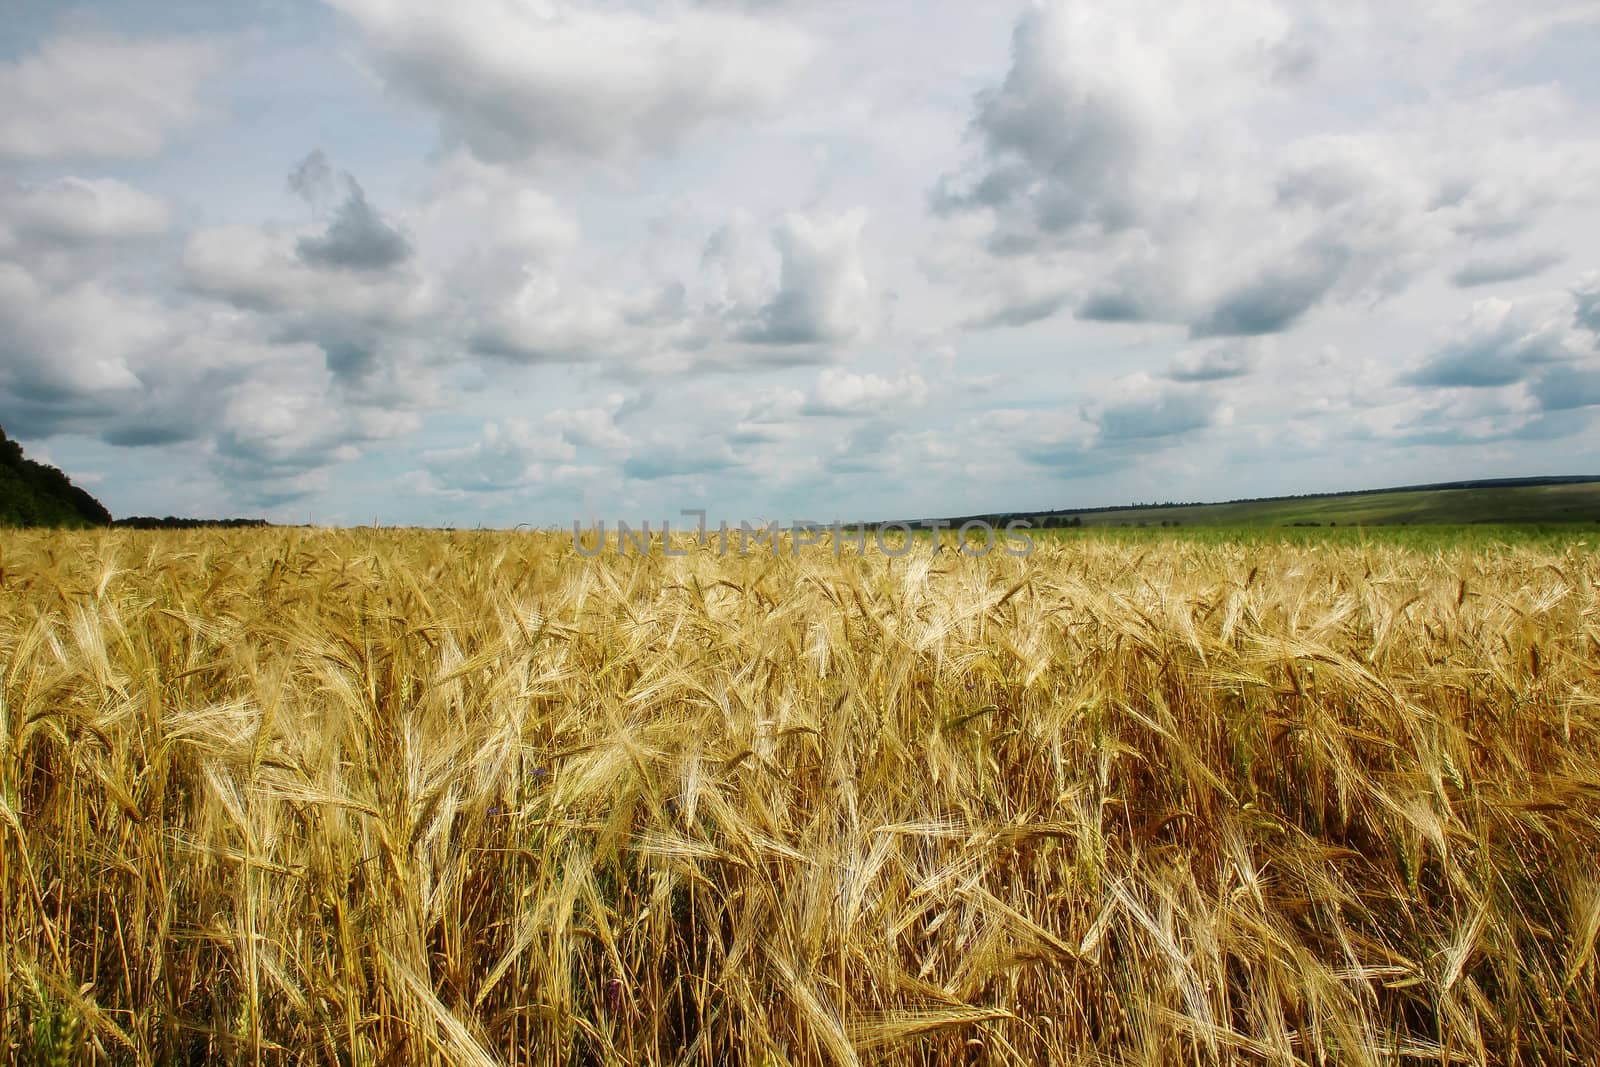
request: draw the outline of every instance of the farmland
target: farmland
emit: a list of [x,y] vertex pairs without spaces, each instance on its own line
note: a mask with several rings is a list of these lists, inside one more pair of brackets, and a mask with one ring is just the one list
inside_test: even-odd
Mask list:
[[1027,557],[873,553],[575,555],[570,537],[532,533],[266,530],[8,532],[0,543],[0,1032],[5,1059],[40,1063],[436,1064],[1545,1063],[1600,1061],[1600,558],[1583,534],[1406,538],[1061,534]]
[[1204,503],[1176,503],[1019,513],[988,518],[1029,520],[1038,528],[1061,526],[1108,528],[1169,527],[1204,527],[1230,530],[1289,527],[1355,527],[1436,526],[1453,538],[1460,534],[1450,529],[1466,525],[1497,525],[1511,527],[1600,524],[1600,478],[1574,477],[1507,479]]

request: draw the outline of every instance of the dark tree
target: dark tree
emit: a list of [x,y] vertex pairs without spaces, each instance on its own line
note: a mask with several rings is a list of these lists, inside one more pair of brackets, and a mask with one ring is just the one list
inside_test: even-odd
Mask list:
[[87,491],[77,486],[59,469],[26,458],[20,445],[6,436],[0,428],[0,526],[103,526],[113,521],[107,509]]

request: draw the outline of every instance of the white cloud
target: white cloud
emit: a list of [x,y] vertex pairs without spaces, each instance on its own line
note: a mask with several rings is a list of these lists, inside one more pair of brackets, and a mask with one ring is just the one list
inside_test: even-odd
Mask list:
[[636,481],[651,482],[665,479],[692,478],[726,471],[737,466],[740,461],[725,440],[716,439],[687,442],[678,438],[662,435],[638,444],[634,451],[623,463],[622,472],[625,477]]
[[201,118],[200,90],[206,79],[220,67],[224,55],[216,45],[207,41],[178,39],[138,39],[99,35],[62,35],[42,42],[36,50],[0,67],[0,157],[34,161],[76,158],[140,158],[154,155],[176,134]]
[[191,234],[183,251],[183,263],[190,284],[198,291],[224,299],[243,308],[263,311],[321,313],[347,320],[398,323],[413,319],[430,310],[435,295],[412,275],[371,275],[334,273],[303,261],[295,249],[296,239],[291,235],[274,234],[261,228],[235,225],[200,229]]
[[1512,249],[1472,258],[1451,274],[1451,280],[1457,287],[1468,288],[1518,281],[1536,276],[1557,265],[1565,258],[1562,253],[1548,249]]
[[739,335],[742,340],[763,345],[800,345],[833,344],[853,339],[873,328],[873,293],[863,261],[862,236],[867,220],[866,211],[858,209],[838,216],[793,213],[774,232],[782,266],[778,289]]
[[1109,383],[1093,401],[1081,405],[1076,412],[1051,412],[1047,418],[1035,412],[1010,412],[1008,421],[1018,454],[1033,464],[1048,468],[1062,476],[1079,478],[1105,474],[1138,462],[1147,462],[1150,456],[1191,440],[1200,432],[1232,422],[1233,409],[1211,391],[1196,385],[1161,380],[1145,372],[1136,372]]
[[333,383],[358,402],[388,404],[402,411],[437,405],[445,398],[434,366],[453,355],[437,280],[410,272],[377,272],[328,269],[307,264],[296,251],[292,235],[272,234],[253,227],[224,227],[194,232],[183,251],[183,268],[192,292],[221,301],[237,311],[238,328],[271,345],[314,345]]
[[582,362],[622,357],[625,322],[622,311],[623,297],[618,293],[569,285],[550,274],[529,272],[515,292],[482,312],[468,340],[475,352],[521,364]]
[[1174,356],[1168,368],[1167,377],[1180,382],[1203,382],[1238,378],[1250,374],[1259,364],[1262,358],[1263,344],[1244,340],[1229,340],[1222,342],[1212,342],[1184,349]]
[[[1583,130],[1580,105],[1555,86],[1451,87],[1422,106],[1396,97],[1355,127],[1320,110],[1297,122],[1290,108],[1348,91],[1369,91],[1346,51],[1362,41],[1393,45],[1391,34],[1428,33],[1428,55],[1457,62],[1501,44],[1483,27],[1459,29],[1389,11],[1322,24],[1312,36],[1287,6],[1244,0],[1222,15],[1198,6],[1133,4],[1111,9],[1054,0],[1034,5],[1016,24],[1010,68],[974,105],[972,158],[934,184],[933,203],[953,224],[939,261],[975,263],[964,272],[978,327],[1024,325],[1071,306],[1079,318],[1105,322],[1186,324],[1194,336],[1253,336],[1288,332],[1327,305],[1387,300],[1442,260],[1460,262],[1474,243],[1522,232],[1556,204],[1590,199],[1600,168],[1600,140]],[[1456,270],[1461,285],[1528,277],[1556,262],[1549,250],[1517,259],[1497,249]],[[1303,54],[1302,69],[1288,78],[1280,62],[1287,53]],[[1538,36],[1527,20],[1516,19],[1506,34]],[[1534,23],[1544,27],[1574,17],[1571,8]],[[1193,19],[1211,19],[1203,33]]]
[[580,408],[558,409],[545,416],[545,425],[558,433],[574,446],[581,449],[614,451],[627,449],[631,442],[629,436],[616,423],[617,414],[624,409],[625,401],[621,394],[614,393],[604,397],[602,405]]
[[733,424],[727,436],[731,443],[747,446],[758,446],[778,443],[794,439],[803,434],[800,416],[808,398],[802,390],[784,387],[759,390],[748,396],[733,411],[719,413],[722,425]]
[[226,401],[218,449],[245,481],[253,484],[294,477],[358,457],[362,443],[394,437],[415,429],[419,425],[415,415],[343,405],[335,395],[328,372],[310,359],[279,359],[268,373],[260,373],[230,391]]
[[0,362],[0,381],[16,398],[73,405],[139,388],[139,380],[129,361],[168,338],[170,328],[160,308],[146,301],[123,299],[92,279],[66,291],[43,285],[20,266],[0,263],[0,320],[8,325],[2,344],[8,358]]
[[1404,383],[1415,386],[1441,388],[1493,388],[1519,383],[1543,366],[1575,359],[1583,353],[1572,327],[1574,318],[1571,300],[1538,297],[1515,301],[1493,298],[1477,301],[1449,338],[1401,377]]
[[459,251],[465,246],[488,250],[486,256],[500,268],[508,261],[560,262],[578,246],[581,228],[572,213],[547,192],[533,185],[510,168],[486,164],[469,153],[455,152],[445,157],[430,175],[428,197],[422,214],[429,241],[436,246]]
[[814,50],[809,37],[785,24],[734,13],[679,8],[657,15],[559,2],[517,3],[512,0],[472,0],[442,5],[423,0],[331,0],[361,31],[378,76],[391,88],[437,113],[447,135],[486,160],[511,161],[561,154],[615,158],[672,148],[697,129],[713,121],[759,112],[782,101]]
[[824,368],[820,373],[814,389],[801,408],[802,414],[826,416],[858,415],[882,412],[900,412],[920,407],[926,403],[929,391],[924,379],[914,372],[905,372],[894,378],[887,378],[874,374],[857,374],[835,368]]
[[[240,477],[233,485],[243,499],[259,492],[257,482],[313,470],[348,455],[324,443],[374,438],[373,427],[392,416],[387,410],[365,413],[365,429],[350,429],[350,413],[330,407],[326,374],[306,346],[275,347],[264,343],[233,318],[193,306],[176,307],[93,279],[68,286],[42,283],[19,266],[0,262],[0,321],[8,324],[0,341],[0,393],[10,431],[33,437],[77,432],[119,447],[158,446],[197,441],[210,450],[220,467]],[[290,447],[283,443],[297,434],[310,435]]]
[[365,272],[381,272],[400,266],[412,257],[411,239],[370,203],[362,187],[349,172],[341,174],[338,183],[332,180],[324,154],[319,150],[304,159],[290,175],[290,184],[310,202],[317,203],[326,193],[315,185],[341,189],[342,197],[331,211],[324,232],[303,235],[295,242],[295,253],[301,262],[313,268]]
[[479,493],[507,491],[541,484],[558,475],[578,454],[578,450],[558,433],[543,429],[524,419],[485,422],[477,442],[462,448],[427,451],[423,457],[434,486],[440,490]]
[[1596,346],[1600,348],[1600,272],[1588,272],[1571,291],[1576,302],[1575,323],[1594,336]]
[[1572,51],[1600,22],[1589,0],[1438,4],[1034,0],[1018,9],[941,0],[872,6],[782,1],[335,0],[343,19],[255,18],[224,4],[206,17],[236,62],[213,66],[214,44],[84,32],[132,22],[114,8],[67,16],[41,41],[12,26],[0,138],[0,415],[29,444],[50,441],[141,511],[266,508],[275,516],[511,523],[577,514],[667,513],[697,501],[732,513],[915,514],[1349,486],[1356,470],[1407,480],[1565,469],[1600,447],[1600,280],[1570,280],[1600,265],[1600,137],[1593,88]]
[[135,240],[158,236],[168,229],[171,210],[164,200],[112,178],[89,179],[66,176],[35,185],[0,186],[0,234],[9,231],[19,240],[69,244]]
[[766,237],[748,211],[736,209],[725,223],[714,231],[703,248],[701,259],[709,301],[731,317],[753,317],[776,284],[778,258],[769,247]]
[[1172,385],[1139,373],[1120,380],[1087,414],[1089,419],[1098,427],[1101,439],[1106,442],[1143,441],[1181,436],[1210,426],[1226,416],[1223,405],[1207,391],[1190,386]]

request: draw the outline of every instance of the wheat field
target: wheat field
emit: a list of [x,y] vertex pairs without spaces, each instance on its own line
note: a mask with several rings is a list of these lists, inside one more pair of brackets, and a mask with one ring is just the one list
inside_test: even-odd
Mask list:
[[1171,539],[1043,541],[1031,558],[834,553],[581,557],[557,534],[264,530],[191,533],[6,533],[0,546],[0,1048],[11,1062],[154,1064],[1542,1064],[1600,1061],[1600,561],[1586,544],[1252,544]]

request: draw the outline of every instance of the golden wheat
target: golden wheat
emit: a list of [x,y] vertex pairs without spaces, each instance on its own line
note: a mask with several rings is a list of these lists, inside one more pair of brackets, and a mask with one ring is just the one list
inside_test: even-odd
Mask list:
[[0,599],[0,1050],[20,1062],[369,1064],[1600,1063],[1600,566],[1589,548],[1284,546],[1085,540],[1042,545],[1031,558],[864,554],[579,556],[555,535],[273,530],[229,533],[4,534]]

